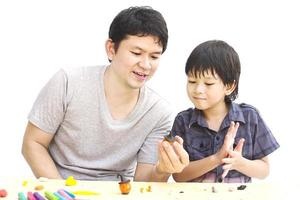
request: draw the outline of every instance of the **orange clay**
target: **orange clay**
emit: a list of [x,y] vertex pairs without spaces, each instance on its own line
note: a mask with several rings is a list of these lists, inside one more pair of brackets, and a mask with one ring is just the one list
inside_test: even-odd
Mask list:
[[131,186],[130,181],[126,182],[119,182],[119,187],[122,194],[128,194],[130,192],[131,188]]
[[36,185],[34,189],[37,190],[43,190],[44,188],[44,186],[42,185],[37,185],[37,187]]
[[120,174],[118,174],[118,177],[122,178],[121,179],[121,181],[119,183],[119,188],[122,194],[128,194],[130,192],[131,188],[130,180],[125,178]]

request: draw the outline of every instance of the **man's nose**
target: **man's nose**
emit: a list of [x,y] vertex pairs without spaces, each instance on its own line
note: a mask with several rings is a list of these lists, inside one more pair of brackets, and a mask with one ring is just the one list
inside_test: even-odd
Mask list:
[[140,66],[145,69],[151,69],[151,64],[150,59],[146,56],[142,58],[140,62]]

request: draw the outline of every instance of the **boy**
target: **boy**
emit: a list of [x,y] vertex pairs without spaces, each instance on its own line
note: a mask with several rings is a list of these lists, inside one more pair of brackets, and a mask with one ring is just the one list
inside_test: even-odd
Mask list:
[[172,146],[165,142],[161,142],[164,135],[171,126],[171,112],[166,102],[157,94],[149,88],[145,86],[145,82],[151,78],[157,69],[161,54],[167,49],[168,31],[163,16],[157,11],[149,7],[131,7],[122,11],[116,16],[111,24],[109,32],[109,38],[106,42],[105,46],[110,65],[106,66],[85,67],[71,70],[60,70],[45,86],[38,97],[28,117],[29,120],[23,140],[22,152],[36,177],[45,177],[58,179],[72,176],[76,179],[85,180],[117,180],[117,174],[139,181],[167,181],[170,173],[179,172],[186,166],[189,161],[188,156],[182,146],[182,139],[177,136],[177,141]]
[[245,104],[237,104],[233,102],[237,98],[240,72],[240,63],[238,55],[233,48],[226,43],[222,41],[213,40],[202,43],[193,50],[188,59],[186,65],[185,70],[187,77],[187,93],[195,108],[186,110],[179,113],[176,118],[172,128],[172,134],[182,137],[184,141],[183,145],[190,157],[190,164],[180,173],[173,174],[174,180],[179,181],[216,182],[251,182],[251,177],[263,179],[269,174],[269,168],[268,155],[279,147],[277,142],[256,109],[252,106]]

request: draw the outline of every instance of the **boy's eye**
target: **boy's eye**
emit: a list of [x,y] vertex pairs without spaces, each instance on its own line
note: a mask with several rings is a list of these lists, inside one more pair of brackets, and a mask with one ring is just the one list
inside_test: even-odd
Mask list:
[[197,81],[189,80],[188,79],[188,83],[193,84],[197,83],[195,82]]
[[214,85],[214,83],[205,83],[205,85],[209,86]]

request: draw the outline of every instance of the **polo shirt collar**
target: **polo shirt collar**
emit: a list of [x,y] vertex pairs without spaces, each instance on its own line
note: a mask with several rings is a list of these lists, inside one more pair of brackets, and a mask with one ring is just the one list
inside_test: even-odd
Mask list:
[[[230,105],[229,111],[224,120],[220,128],[221,130],[221,128],[230,126],[231,121],[243,123],[245,123],[245,119],[242,110],[238,104],[232,102]],[[190,128],[194,123],[197,123],[199,126],[208,128],[208,124],[206,122],[202,111],[196,108],[195,107],[192,111],[192,115],[189,125]]]

